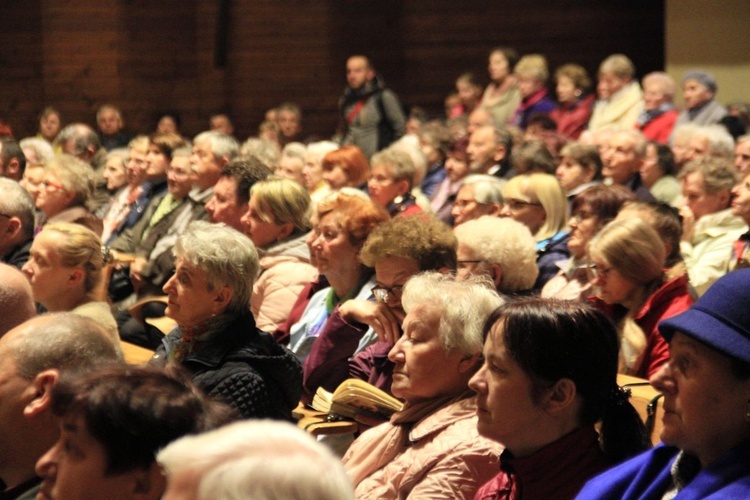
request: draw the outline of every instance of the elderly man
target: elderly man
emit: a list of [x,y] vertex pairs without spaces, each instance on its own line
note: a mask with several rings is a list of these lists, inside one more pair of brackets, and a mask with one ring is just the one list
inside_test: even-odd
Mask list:
[[95,189],[91,197],[91,208],[100,208],[109,202],[109,194],[106,188],[106,181],[102,175],[105,167],[107,150],[101,144],[101,140],[94,130],[82,123],[72,123],[62,129],[55,139],[54,146],[57,151],[58,147],[62,152],[76,157],[91,166],[94,170]]
[[191,157],[192,180],[194,188],[190,195],[195,202],[200,204],[202,209],[213,193],[213,188],[221,176],[222,168],[233,159],[239,155],[239,144],[232,136],[218,132],[209,131],[198,134],[193,140],[193,153]]
[[404,135],[406,119],[403,109],[396,95],[385,86],[369,59],[363,55],[353,55],[347,60],[346,67],[347,87],[339,101],[339,106],[343,127],[343,137],[342,144],[353,144],[359,147],[368,159],[373,155]]
[[666,144],[671,136],[678,114],[674,107],[673,99],[675,94],[675,83],[671,76],[663,72],[652,72],[643,77],[642,81],[643,91],[644,109],[637,119],[636,126],[648,140]]
[[741,176],[743,177],[750,174],[750,134],[748,135],[743,135],[737,139],[734,154],[734,164]]
[[13,180],[0,178],[0,262],[6,263],[21,269],[29,258],[29,253],[33,239],[35,224],[35,212],[34,201],[29,193]]
[[601,149],[601,157],[603,166],[602,173],[606,183],[613,185],[622,185],[634,192],[637,198],[646,201],[656,201],[648,189],[643,185],[639,172],[645,157],[646,147],[646,140],[640,132],[633,130],[624,130],[613,133],[608,139],[606,143]]
[[462,181],[451,211],[455,227],[470,220],[476,219],[484,215],[499,217],[503,207],[502,189],[505,181],[489,175],[475,174],[466,177]]
[[686,123],[693,123],[697,125],[710,125],[719,123],[727,114],[726,108],[714,99],[718,89],[716,81],[712,74],[701,70],[694,70],[686,73],[682,81],[683,95],[685,107],[677,119],[676,126]]
[[516,174],[515,170],[511,167],[510,160],[512,144],[512,137],[506,130],[489,125],[479,127],[471,134],[467,150],[471,173],[492,175],[496,177],[508,179]]
[[36,310],[31,287],[27,278],[21,271],[11,266],[4,264],[0,264],[0,312],[0,338],[12,329],[35,316]]
[[121,362],[122,355],[112,342],[107,331],[93,320],[71,313],[57,313],[36,317],[13,329],[0,339],[0,478],[7,489],[1,494],[2,498],[32,498],[38,487],[40,480],[35,473],[35,463],[58,439],[60,434],[59,421],[52,411],[50,394],[62,374],[71,371],[87,370],[96,365]]
[[462,280],[470,276],[485,276],[491,279],[497,291],[504,295],[524,295],[530,293],[539,273],[536,261],[537,257],[535,240],[526,226],[512,219],[483,216],[455,228],[454,232],[458,240],[457,259],[457,277]]
[[18,143],[14,140],[10,138],[0,138],[0,177],[6,177],[18,181],[22,179],[26,163],[26,158],[23,151]]
[[[172,443],[158,453],[157,459],[167,473],[168,479],[164,500],[174,500],[201,497],[203,492],[208,492],[214,498],[226,498],[238,494],[244,498],[283,498],[291,500],[323,499],[330,500],[347,500],[354,498],[351,483],[338,458],[325,446],[318,443],[306,432],[288,423],[265,421],[245,421],[236,423],[196,436],[186,436]],[[288,480],[290,471],[295,476],[293,481]]]
[[748,229],[742,219],[732,214],[730,203],[732,199],[731,190],[740,178],[735,168],[728,160],[708,157],[689,162],[680,173],[679,177],[682,182],[682,192],[685,202],[680,211],[683,221],[683,229],[680,247],[687,269],[690,283],[699,295],[703,294],[710,286],[726,272],[732,253],[732,244]]
[[234,159],[223,167],[220,177],[215,186],[211,197],[205,206],[211,223],[223,223],[239,231],[244,233],[246,229],[241,219],[248,209],[249,195],[250,188],[257,182],[265,179],[272,174],[271,170],[254,157],[250,157],[246,159]]
[[74,156],[91,165],[94,168],[101,167],[105,164],[106,151],[102,148],[100,139],[94,130],[89,126],[82,123],[72,123],[63,128],[57,136],[54,143],[55,147],[59,147],[62,152]]
[[107,104],[100,106],[97,112],[96,119],[101,143],[103,148],[108,151],[118,148],[126,147],[131,139],[122,131],[125,126],[121,111],[117,107]]

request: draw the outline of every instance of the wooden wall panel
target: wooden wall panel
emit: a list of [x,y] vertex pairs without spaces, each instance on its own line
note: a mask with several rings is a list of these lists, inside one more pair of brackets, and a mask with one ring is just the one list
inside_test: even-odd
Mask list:
[[[623,51],[632,57],[641,75],[664,66],[664,2],[648,0],[552,0],[542,3],[519,0],[476,0],[468,3],[451,0],[321,0],[313,2],[302,0],[98,0],[3,0],[0,15],[24,21],[0,34],[0,112],[8,115],[21,136],[35,132],[35,115],[46,103],[60,106],[67,121],[83,120],[93,124],[93,112],[103,101],[121,105],[132,132],[152,130],[157,112],[177,109],[183,118],[183,131],[191,136],[206,127],[209,113],[223,109],[232,112],[240,139],[254,133],[266,109],[289,99],[303,108],[305,133],[331,135],[337,122],[336,102],[344,86],[344,65],[347,55],[364,52],[372,57],[387,82],[408,104],[419,105],[439,115],[444,96],[452,90],[455,77],[468,70],[485,77],[487,53],[494,45],[514,45],[521,53],[540,52],[547,54],[551,67],[577,60],[593,73],[606,55]],[[219,24],[221,7],[226,8],[227,24]],[[216,54],[221,41],[226,41],[226,52]],[[226,56],[223,65],[216,55]]]

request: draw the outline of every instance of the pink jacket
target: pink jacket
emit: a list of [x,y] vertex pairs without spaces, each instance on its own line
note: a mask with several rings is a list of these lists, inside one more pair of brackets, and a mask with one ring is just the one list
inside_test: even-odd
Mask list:
[[[409,497],[423,499],[472,499],[480,485],[487,482],[498,472],[500,445],[479,436],[477,432],[476,403],[475,396],[448,403],[412,424],[395,424],[387,422],[365,432],[352,444],[343,461],[355,484],[355,496],[358,500],[367,499],[400,499]],[[398,426],[405,426],[403,437],[408,433],[408,439],[394,439]],[[364,468],[361,462],[369,462]]]
[[306,285],[316,279],[318,275],[317,269],[309,264],[309,254],[303,237],[276,245],[267,251],[260,259],[260,274],[254,284],[250,305],[258,328],[263,331],[274,332],[287,319],[298,296]]

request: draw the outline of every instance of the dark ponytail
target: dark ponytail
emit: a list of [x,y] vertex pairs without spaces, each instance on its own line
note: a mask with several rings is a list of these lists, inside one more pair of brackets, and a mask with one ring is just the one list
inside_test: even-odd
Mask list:
[[583,303],[550,299],[528,298],[507,303],[495,311],[485,325],[485,335],[497,321],[502,321],[505,349],[533,381],[533,398],[539,397],[553,384],[563,378],[572,379],[583,402],[579,418],[581,425],[593,425],[601,421],[601,440],[603,452],[614,463],[647,449],[650,445],[642,420],[628,400],[627,394],[617,386],[619,342],[614,325],[603,313]]

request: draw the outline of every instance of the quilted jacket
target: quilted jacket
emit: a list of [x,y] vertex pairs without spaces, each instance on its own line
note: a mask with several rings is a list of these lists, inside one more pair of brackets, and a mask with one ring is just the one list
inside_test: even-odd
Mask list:
[[[185,357],[181,364],[190,374],[193,382],[209,396],[222,400],[238,410],[244,418],[267,418],[291,420],[291,412],[298,404],[302,390],[302,368],[294,355],[274,340],[271,335],[257,329],[254,318],[249,313],[234,320],[223,333],[215,338],[213,342],[207,342]],[[178,327],[162,339],[162,344],[156,351],[150,364],[165,366],[169,355],[181,341],[182,333]]]

